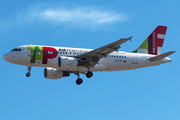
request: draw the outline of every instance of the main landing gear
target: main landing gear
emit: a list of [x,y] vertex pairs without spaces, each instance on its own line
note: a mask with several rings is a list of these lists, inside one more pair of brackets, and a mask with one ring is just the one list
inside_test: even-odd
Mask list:
[[79,85],[83,83],[83,81],[80,77],[79,72],[74,72],[74,74],[78,76],[78,79],[76,80],[76,84]]
[[93,75],[94,74],[90,71],[89,70],[86,74],[87,79],[88,78],[91,78]]
[[31,68],[31,66],[28,66],[28,73],[25,74],[27,75],[25,76],[30,77],[31,73],[30,74]]
[[83,80],[80,78],[79,77],[76,81],[77,86],[78,85],[82,84]]
[[[76,80],[76,84],[79,85],[83,83],[83,81],[80,77],[79,72],[75,72],[74,74],[78,76],[78,79]],[[90,71],[89,70],[86,74],[86,77],[89,78],[93,76],[93,73]]]

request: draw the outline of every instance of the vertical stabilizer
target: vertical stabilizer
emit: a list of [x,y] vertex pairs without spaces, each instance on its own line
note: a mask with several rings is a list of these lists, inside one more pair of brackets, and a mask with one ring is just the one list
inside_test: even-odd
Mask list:
[[157,55],[161,54],[161,52],[165,36],[167,28],[167,26],[158,26],[149,36],[141,45],[139,48],[132,52],[139,53],[143,53]]

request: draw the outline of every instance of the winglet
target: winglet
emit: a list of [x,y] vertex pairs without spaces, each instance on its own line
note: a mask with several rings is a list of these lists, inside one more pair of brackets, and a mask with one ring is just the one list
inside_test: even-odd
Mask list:
[[132,36],[128,38],[131,42],[133,40],[131,40],[133,36]]
[[153,61],[160,60],[176,52],[177,51],[170,51],[163,54],[159,55],[158,55],[154,57],[148,58],[147,60]]

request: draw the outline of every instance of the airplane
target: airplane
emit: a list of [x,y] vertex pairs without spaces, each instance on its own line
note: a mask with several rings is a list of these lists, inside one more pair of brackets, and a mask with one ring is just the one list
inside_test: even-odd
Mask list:
[[32,66],[39,67],[45,67],[44,72],[44,77],[48,79],[60,79],[63,77],[68,77],[72,73],[78,76],[75,84],[79,85],[83,83],[83,81],[80,77],[80,73],[86,75],[87,78],[91,78],[93,76],[93,72],[102,71],[117,71],[128,70],[158,65],[161,64],[171,62],[171,59],[167,57],[176,51],[171,51],[161,54],[161,52],[166,32],[168,26],[159,25],[139,47],[135,50],[131,52],[127,52],[119,51],[118,50],[122,44],[129,40],[131,41],[132,37],[127,38],[123,38],[111,43],[99,48],[95,49],[84,49],[80,48],[60,47],[49,46],[35,45],[25,45],[17,47],[12,50],[4,55],[3,57],[5,61],[15,64],[27,66],[28,67],[28,71],[26,75],[28,78],[31,74],[30,72]]

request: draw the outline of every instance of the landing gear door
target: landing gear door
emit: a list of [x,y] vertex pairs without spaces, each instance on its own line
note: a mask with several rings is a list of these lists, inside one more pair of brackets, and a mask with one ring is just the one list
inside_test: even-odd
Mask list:
[[138,64],[137,54],[135,52],[132,57],[132,64]]

